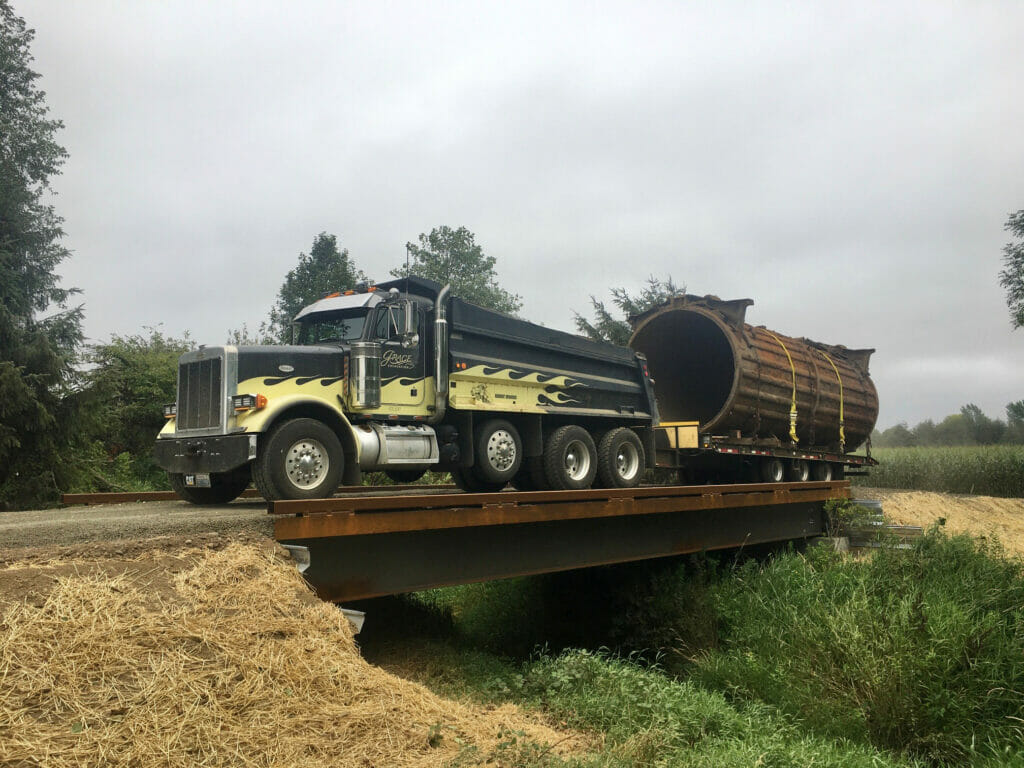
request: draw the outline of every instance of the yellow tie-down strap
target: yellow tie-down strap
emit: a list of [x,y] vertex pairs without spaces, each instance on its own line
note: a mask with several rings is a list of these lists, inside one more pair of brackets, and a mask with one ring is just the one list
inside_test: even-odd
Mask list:
[[839,438],[841,450],[845,450],[844,410],[844,396],[842,379],[837,367],[831,358],[827,354],[820,350],[817,351],[829,362],[836,375],[839,387]]
[[796,375],[793,360],[785,345],[780,338],[770,331],[766,329],[762,329],[776,341],[782,348],[786,355],[790,365],[792,380],[792,388],[790,418],[790,429],[789,436],[794,444],[799,442],[796,430],[797,426]]

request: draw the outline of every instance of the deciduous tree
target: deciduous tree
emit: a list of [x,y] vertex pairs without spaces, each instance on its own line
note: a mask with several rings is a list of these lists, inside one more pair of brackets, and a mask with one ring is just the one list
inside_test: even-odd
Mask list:
[[1000,283],[1006,291],[1006,300],[1010,311],[1012,324],[1014,328],[1024,327],[1024,209],[1010,214],[1004,228],[1012,233],[1016,240],[1005,245],[1003,249],[1003,257],[1004,268],[1000,273]]
[[[520,297],[501,288],[495,271],[496,257],[484,255],[482,247],[476,244],[474,234],[464,227],[453,229],[447,225],[434,228],[429,234],[419,234],[419,244],[407,243],[410,260],[409,270],[411,274],[431,279],[443,285],[450,284],[453,294],[467,301],[498,311],[510,314],[518,312],[522,305]],[[392,269],[391,276],[404,277],[407,273],[405,267]]]

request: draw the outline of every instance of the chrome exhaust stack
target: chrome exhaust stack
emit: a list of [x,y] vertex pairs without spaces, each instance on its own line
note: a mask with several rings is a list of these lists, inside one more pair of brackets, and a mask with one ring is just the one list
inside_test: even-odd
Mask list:
[[428,421],[433,424],[439,422],[444,418],[448,392],[448,324],[446,315],[445,302],[450,291],[450,284],[444,286],[438,294],[435,304],[435,355],[434,364],[435,386],[435,404],[434,413]]

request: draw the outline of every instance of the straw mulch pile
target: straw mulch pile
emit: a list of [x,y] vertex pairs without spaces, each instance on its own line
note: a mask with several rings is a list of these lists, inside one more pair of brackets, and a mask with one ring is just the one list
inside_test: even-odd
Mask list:
[[168,589],[154,589],[126,573],[111,575],[85,568],[60,576],[45,598],[31,601],[0,593],[0,766],[89,766],[410,766],[502,762],[514,734],[565,754],[587,746],[578,735],[554,731],[510,707],[485,710],[441,699],[419,685],[394,677],[362,660],[349,625],[337,608],[314,599],[292,564],[270,549],[234,543],[221,551],[195,553],[195,565],[168,577]]

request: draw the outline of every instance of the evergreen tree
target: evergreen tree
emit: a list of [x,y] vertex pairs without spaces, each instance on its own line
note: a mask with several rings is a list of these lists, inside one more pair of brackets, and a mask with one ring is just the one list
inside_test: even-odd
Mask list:
[[[291,340],[291,323],[294,317],[301,309],[333,292],[348,290],[365,277],[354,265],[347,249],[339,250],[336,236],[321,232],[315,239],[309,254],[300,253],[298,265],[288,272],[278,294],[277,300],[270,314],[269,334],[283,344]],[[266,335],[261,327],[260,336]]]
[[62,220],[45,200],[51,176],[58,174],[67,154],[54,138],[63,123],[50,117],[44,94],[36,85],[39,75],[30,68],[33,33],[14,12],[8,0],[0,0],[0,506],[26,506],[55,498],[63,479],[69,441],[75,427],[67,395],[75,384],[74,353],[81,340],[81,307],[67,309],[67,301],[76,290],[63,288],[54,270],[69,255],[62,243]]
[[625,288],[611,288],[613,304],[623,313],[624,318],[620,319],[613,316],[604,303],[591,296],[591,301],[595,315],[593,322],[574,312],[577,330],[583,335],[598,341],[605,341],[625,347],[632,333],[629,317],[643,312],[665,301],[673,296],[685,294],[686,288],[677,286],[669,276],[664,282],[650,276],[644,289],[636,296],[630,295]]
[[[419,245],[407,243],[410,259],[409,273],[433,280],[443,285],[450,284],[453,294],[469,302],[501,312],[512,314],[518,312],[522,305],[520,296],[505,291],[499,286],[495,270],[496,258],[485,255],[481,247],[475,243],[475,235],[463,226],[457,229],[441,225],[427,234],[419,234]],[[391,270],[391,275],[395,277],[406,277],[405,266]]]

